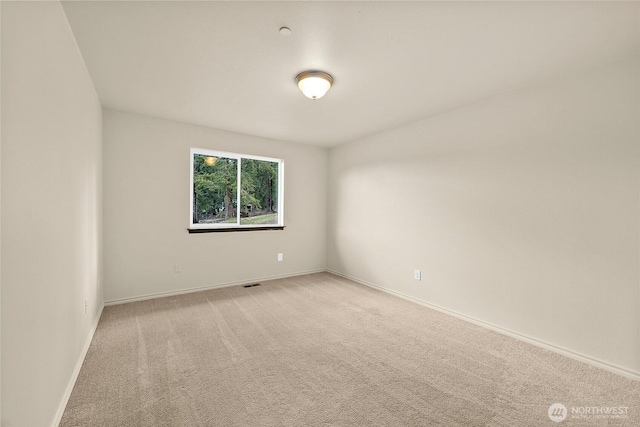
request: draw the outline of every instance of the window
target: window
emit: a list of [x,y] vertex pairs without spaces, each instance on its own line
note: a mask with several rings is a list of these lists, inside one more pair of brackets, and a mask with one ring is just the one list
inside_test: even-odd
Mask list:
[[191,157],[190,232],[225,231],[235,231],[257,229],[280,229],[284,228],[283,219],[283,160],[277,159],[191,148]]

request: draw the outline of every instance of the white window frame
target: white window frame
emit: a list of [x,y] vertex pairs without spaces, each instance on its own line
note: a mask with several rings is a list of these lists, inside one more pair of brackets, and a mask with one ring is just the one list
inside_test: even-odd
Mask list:
[[[189,230],[222,230],[226,231],[239,230],[264,229],[280,229],[284,228],[284,161],[281,159],[259,156],[197,148],[190,148],[190,178],[189,197],[190,203],[189,214]],[[237,174],[237,190],[238,212],[236,224],[209,224],[193,223],[194,191],[194,156],[195,154],[223,158],[227,158],[236,159],[238,167]],[[256,160],[273,162],[278,164],[278,177],[277,224],[240,224],[241,217],[240,215],[241,175],[242,159]]]

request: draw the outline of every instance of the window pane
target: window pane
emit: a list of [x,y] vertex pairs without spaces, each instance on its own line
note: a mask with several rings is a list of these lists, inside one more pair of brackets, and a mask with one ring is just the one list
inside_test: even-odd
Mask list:
[[277,204],[278,198],[278,163],[269,161],[249,159],[242,158],[241,163],[241,195],[240,224],[278,224],[278,208]]
[[235,159],[198,154],[194,154],[193,171],[194,192],[193,223],[210,224],[237,224],[237,173],[238,161]]

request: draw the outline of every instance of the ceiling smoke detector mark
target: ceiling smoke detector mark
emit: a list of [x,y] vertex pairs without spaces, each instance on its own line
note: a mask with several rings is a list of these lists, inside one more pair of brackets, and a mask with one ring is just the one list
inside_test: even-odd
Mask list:
[[291,35],[291,29],[287,27],[281,27],[279,30],[280,34],[283,36],[287,36]]

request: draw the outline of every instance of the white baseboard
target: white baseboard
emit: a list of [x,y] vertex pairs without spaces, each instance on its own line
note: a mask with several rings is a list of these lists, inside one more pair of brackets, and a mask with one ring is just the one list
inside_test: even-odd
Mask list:
[[104,306],[104,304],[100,309],[93,323],[85,341],[84,345],[68,384],[57,411],[54,419],[51,425],[53,427],[57,427],[61,420],[70,397],[83,364],[85,358],[100,320]]
[[105,306],[117,305],[127,303],[159,298],[179,295],[227,287],[242,285],[244,284],[293,277],[303,275],[324,272],[328,270],[324,269],[318,269],[309,271],[291,273],[283,275],[263,277],[225,283],[185,289],[150,294],[132,297],[123,298],[105,301]]
[[326,271],[364,285],[404,299],[435,310],[474,324],[531,344],[563,355],[571,358],[637,381],[640,381],[640,372],[633,371],[598,359],[527,336],[454,311],[390,289],[356,278],[333,270],[327,269]]

